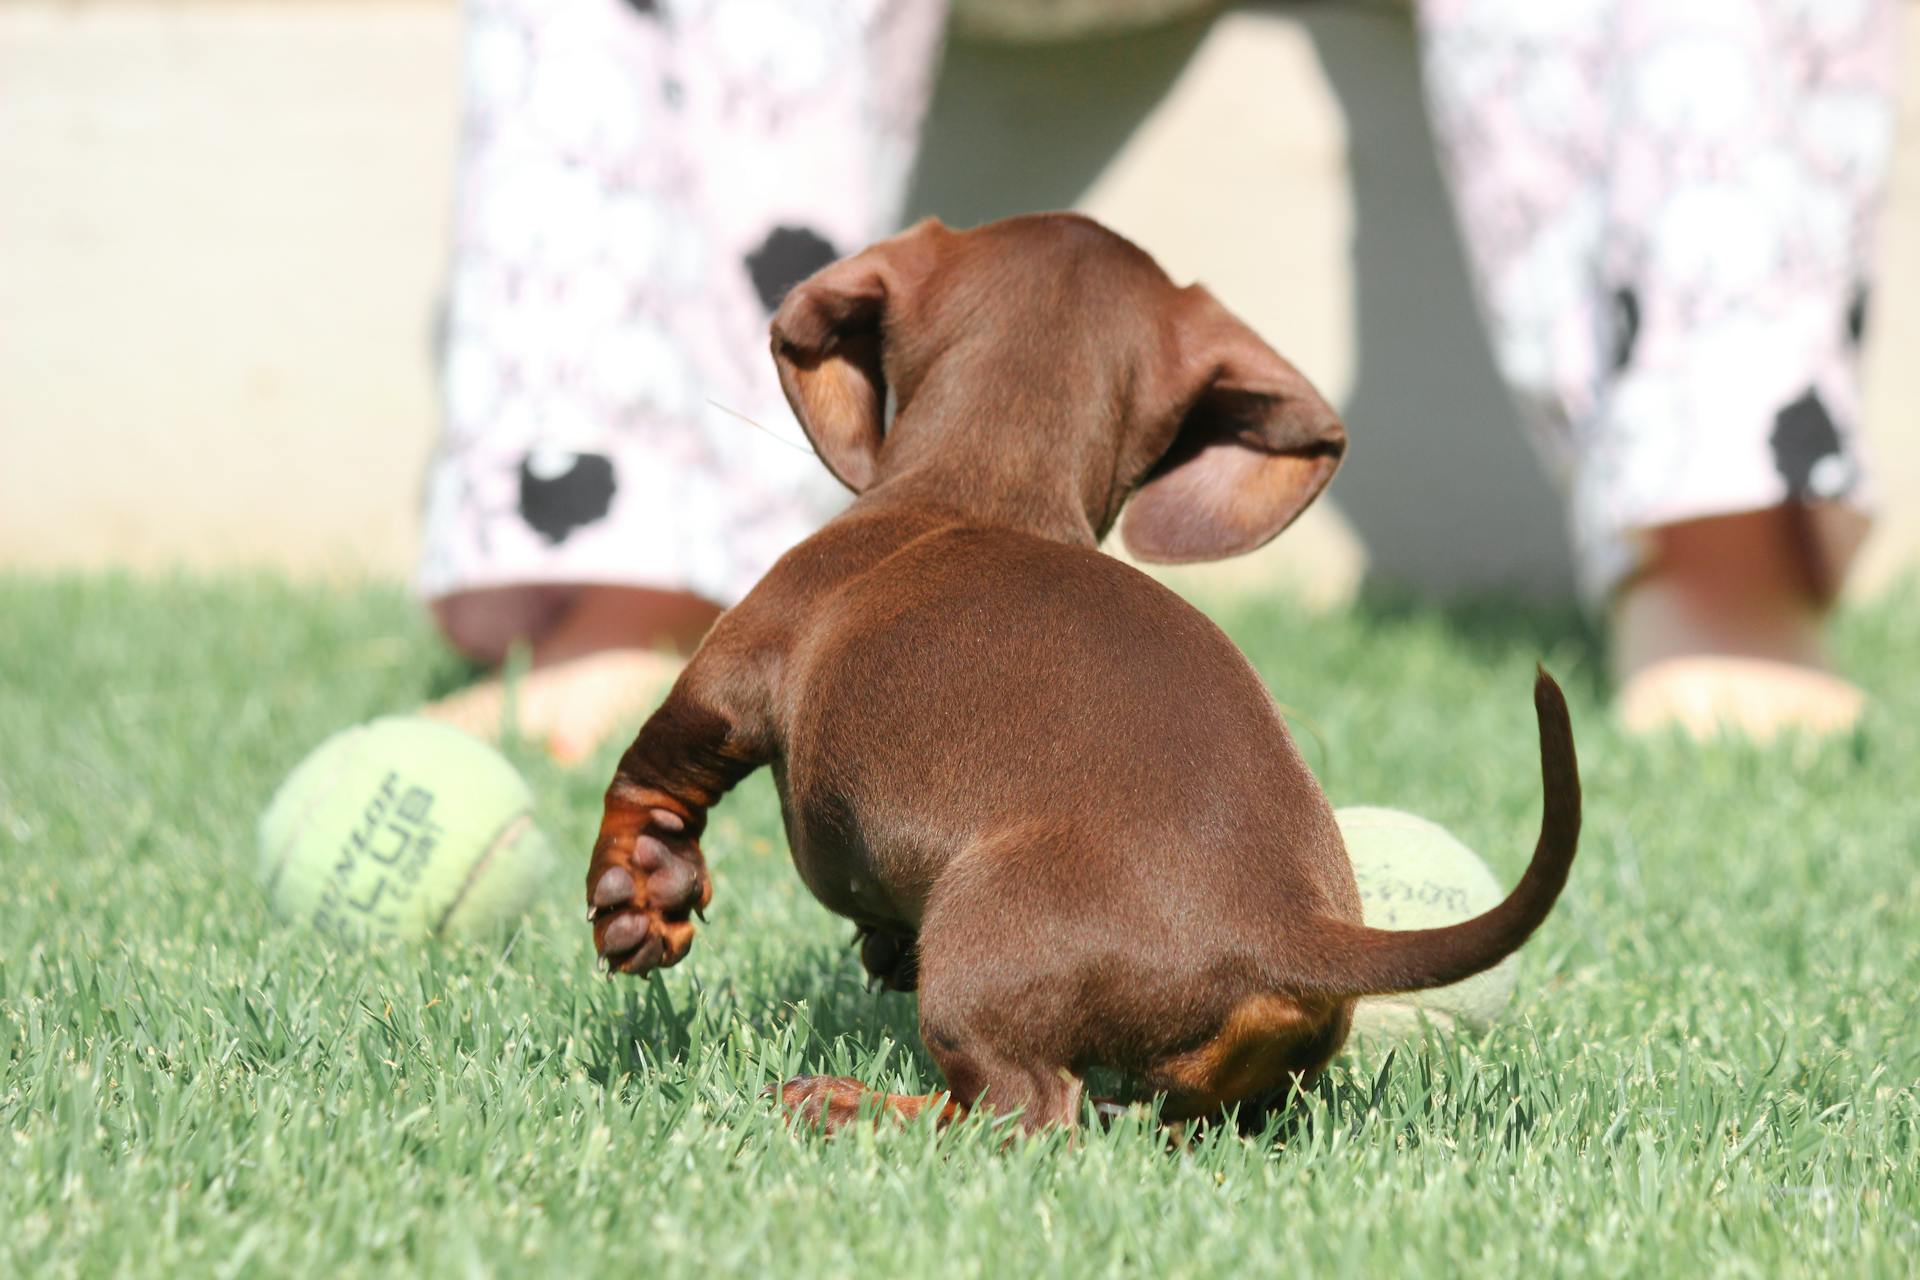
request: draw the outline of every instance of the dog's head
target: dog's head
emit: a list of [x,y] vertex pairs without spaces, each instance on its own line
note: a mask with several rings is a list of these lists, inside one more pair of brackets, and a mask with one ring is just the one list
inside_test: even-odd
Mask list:
[[773,351],[787,398],[825,465],[856,493],[909,473],[937,477],[958,505],[990,501],[1000,511],[1052,501],[1073,507],[1095,539],[1104,536],[1126,505],[1121,537],[1137,558],[1165,563],[1215,559],[1258,548],[1290,524],[1327,484],[1345,451],[1347,434],[1337,415],[1304,376],[1199,286],[1178,287],[1137,247],[1091,220],[1070,213],[1019,217],[958,233],[930,220],[815,274],[789,292],[772,323]]

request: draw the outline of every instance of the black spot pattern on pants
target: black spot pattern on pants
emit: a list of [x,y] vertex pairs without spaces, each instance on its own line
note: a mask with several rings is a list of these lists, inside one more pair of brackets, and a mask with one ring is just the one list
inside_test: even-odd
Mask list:
[[1770,441],[1776,467],[1786,481],[1789,498],[1796,499],[1835,497],[1850,483],[1850,468],[1838,474],[1846,483],[1835,484],[1831,478],[1816,488],[1816,470],[1825,459],[1841,455],[1842,445],[1836,427],[1814,388],[1809,389],[1777,413]]
[[761,245],[746,257],[745,264],[757,294],[766,312],[771,315],[792,287],[816,271],[836,260],[840,254],[830,242],[809,228],[780,226],[771,231]]
[[1614,338],[1613,367],[1615,371],[1625,368],[1630,361],[1640,326],[1640,306],[1637,295],[1631,288],[1623,287],[1616,290],[1613,295],[1614,317]]
[[1863,344],[1867,328],[1870,306],[1870,290],[1865,284],[1858,286],[1849,305],[1846,319],[1849,338],[1856,347]]
[[624,0],[629,8],[639,15],[651,18],[656,18],[660,17],[658,0]]
[[578,529],[602,519],[609,513],[616,488],[612,463],[608,457],[594,454],[560,455],[567,460],[564,470],[554,470],[544,465],[536,467],[532,458],[523,458],[519,468],[519,511],[525,522],[552,544],[559,544]]

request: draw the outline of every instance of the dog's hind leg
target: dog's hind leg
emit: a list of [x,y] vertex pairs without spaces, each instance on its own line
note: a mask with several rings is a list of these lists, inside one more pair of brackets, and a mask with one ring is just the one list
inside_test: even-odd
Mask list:
[[945,1125],[980,1106],[1000,1114],[1017,1113],[1024,1129],[1074,1124],[1082,1101],[1082,1081],[1067,1065],[1067,1057],[1047,1041],[1058,1022],[1031,1017],[1035,994],[1026,974],[1018,978],[1019,991],[1005,985],[1016,980],[977,962],[965,962],[955,949],[956,934],[942,928],[936,912],[919,939],[920,1028],[923,1040],[947,1082],[947,1091],[924,1096],[886,1094],[844,1077],[800,1077],[777,1087],[781,1103],[805,1120],[835,1130],[876,1108],[909,1120],[934,1107]]
[[803,1124],[835,1131],[859,1120],[863,1114],[888,1114],[911,1121],[932,1108],[943,1126],[964,1117],[977,1106],[999,1113],[1019,1113],[1021,1126],[1030,1131],[1049,1125],[1071,1125],[1077,1116],[1082,1090],[1081,1080],[1064,1068],[1036,1068],[1022,1066],[944,1039],[937,1045],[929,1033],[929,1046],[949,1083],[949,1090],[928,1095],[898,1095],[875,1090],[847,1077],[801,1076],[768,1090]]

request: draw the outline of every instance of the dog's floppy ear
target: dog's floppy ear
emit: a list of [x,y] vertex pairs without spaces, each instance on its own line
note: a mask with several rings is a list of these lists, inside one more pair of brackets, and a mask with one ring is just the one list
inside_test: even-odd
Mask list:
[[1178,563],[1224,558],[1260,547],[1289,525],[1326,486],[1344,455],[1348,436],[1338,416],[1305,377],[1211,296],[1197,285],[1181,293],[1188,311],[1179,330],[1179,400],[1187,406],[1171,445],[1153,466],[1125,509],[1120,532],[1129,552],[1145,562]]
[[934,220],[928,218],[907,231],[822,269],[789,291],[771,324],[772,349],[782,390],[819,457],[836,478],[858,494],[872,482],[883,433],[887,388],[883,362],[882,331],[889,314],[898,310],[902,295],[925,270],[930,240],[949,233]]

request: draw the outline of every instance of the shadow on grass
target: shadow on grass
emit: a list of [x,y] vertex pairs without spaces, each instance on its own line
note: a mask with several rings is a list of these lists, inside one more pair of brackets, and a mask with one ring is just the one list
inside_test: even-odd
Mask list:
[[590,1079],[603,1088],[610,1088],[625,1076],[642,1075],[665,1063],[686,1061],[692,1054],[695,1038],[695,1019],[708,1020],[715,1014],[705,1003],[712,997],[696,988],[680,987],[656,977],[631,984],[614,1019],[613,1034],[597,1037],[590,1042],[593,1050],[574,1059]]
[[1487,671],[1541,662],[1569,692],[1602,701],[1608,694],[1604,638],[1596,620],[1571,601],[1544,603],[1510,593],[1478,593],[1439,600],[1402,583],[1373,578],[1349,606],[1321,613],[1285,595],[1252,595],[1229,601],[1205,601],[1206,610],[1277,690],[1288,688],[1310,671],[1322,678],[1365,681],[1377,670],[1386,681],[1394,678],[1389,667],[1403,662],[1409,653],[1438,654],[1463,671]]
[[1347,1053],[1305,1091],[1278,1090],[1249,1102],[1237,1115],[1241,1135],[1282,1151],[1312,1146],[1342,1132],[1355,1140],[1384,1125],[1395,1147],[1413,1148],[1434,1136],[1446,1142],[1467,1133],[1496,1134],[1508,1150],[1522,1144],[1539,1124],[1546,1101],[1518,1063],[1506,1062],[1471,1068],[1460,1044],[1437,1042],[1396,1046],[1370,1075]]
[[803,963],[783,972],[775,985],[756,994],[757,1007],[741,1010],[741,1020],[759,1032],[770,1033],[798,1021],[806,1028],[808,1057],[817,1058],[843,1038],[860,1049],[872,1049],[889,1040],[898,1045],[929,1084],[937,1084],[943,1077],[920,1039],[917,994],[867,990],[865,973],[851,953],[816,949],[805,954]]
[[1475,594],[1447,600],[1428,599],[1403,585],[1370,580],[1349,612],[1357,625],[1387,640],[1407,630],[1438,626],[1452,644],[1491,664],[1516,658],[1540,661],[1589,672],[1603,681],[1606,656],[1603,635],[1595,619],[1571,601],[1544,603],[1501,594]]
[[594,1049],[580,1059],[589,1078],[606,1088],[625,1076],[644,1073],[665,1063],[685,1063],[697,1055],[697,1044],[741,1026],[757,1039],[771,1041],[798,1027],[805,1060],[819,1069],[844,1041],[858,1059],[891,1041],[896,1047],[893,1061],[910,1061],[919,1076],[935,1088],[943,1077],[919,1039],[917,998],[909,995],[867,991],[858,965],[850,956],[816,947],[798,952],[798,963],[779,973],[771,984],[744,985],[730,979],[710,988],[656,977],[632,984],[615,1018],[615,1034],[594,1040]]
[[[756,1040],[772,1041],[797,1030],[801,1069],[871,1079],[884,1047],[885,1074],[905,1075],[916,1089],[943,1089],[944,1077],[919,1039],[915,996],[867,991],[858,972],[834,952],[811,949],[772,986],[743,989],[731,981],[711,990],[653,980],[630,992],[617,1019],[618,1034],[596,1040],[596,1052],[575,1061],[598,1086],[612,1089],[622,1078],[646,1076],[667,1063],[691,1065],[705,1052],[701,1046],[731,1027],[749,1028]],[[1318,1148],[1342,1135],[1347,1139],[1411,1149],[1431,1140],[1452,1141],[1466,1134],[1493,1135],[1509,1150],[1524,1144],[1554,1104],[1551,1088],[1514,1062],[1482,1062],[1464,1042],[1444,1040],[1399,1046],[1374,1067],[1346,1052],[1309,1089],[1277,1089],[1220,1116],[1167,1129],[1169,1153],[1208,1135],[1234,1136],[1280,1154]],[[1126,1108],[1153,1107],[1157,1099],[1124,1074],[1098,1068],[1087,1075],[1088,1098],[1113,1099]]]

